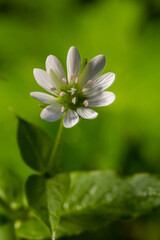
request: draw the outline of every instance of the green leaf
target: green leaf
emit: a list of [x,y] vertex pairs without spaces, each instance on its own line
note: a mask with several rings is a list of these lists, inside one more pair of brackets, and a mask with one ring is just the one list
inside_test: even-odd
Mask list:
[[20,238],[32,239],[36,240],[43,239],[51,239],[51,234],[49,230],[45,227],[45,225],[35,219],[31,219],[33,220],[29,220],[22,223],[18,229],[16,229],[16,235]]
[[37,217],[43,221],[46,225],[50,227],[49,215],[47,203],[46,183],[46,180],[40,176],[36,175],[31,175],[33,176],[30,176],[26,184],[26,192],[29,205]]
[[65,173],[56,174],[53,178],[45,179],[42,177],[36,175],[32,175],[28,180],[26,184],[26,192],[29,205],[39,220],[40,219],[54,234],[56,231],[56,229],[59,222],[60,217],[62,213],[63,204],[66,198],[69,188],[70,181],[69,176],[69,175]]
[[51,152],[52,146],[53,148],[53,142],[49,137],[43,130],[36,126],[18,117],[19,124],[18,125],[18,133],[17,137],[21,155],[25,163],[33,169],[43,173],[45,171]]
[[68,197],[64,204],[64,211],[62,215],[58,229],[57,236],[76,235],[85,231],[94,230],[105,226],[109,223],[118,219],[122,217],[126,218],[130,217],[131,213],[131,208],[130,200],[133,196],[133,193],[129,183],[125,182],[114,174],[113,172],[97,171],[91,172],[74,172],[70,174],[71,180],[71,185]]
[[57,237],[76,235],[88,231],[94,230],[101,228],[114,221],[121,219],[133,218],[150,212],[155,208],[160,207],[160,180],[153,176],[142,174],[135,175],[128,179],[122,179],[112,172],[106,171],[95,171],[91,172],[74,172],[70,174],[71,180],[70,190],[67,199],[64,204],[64,209],[57,231]]

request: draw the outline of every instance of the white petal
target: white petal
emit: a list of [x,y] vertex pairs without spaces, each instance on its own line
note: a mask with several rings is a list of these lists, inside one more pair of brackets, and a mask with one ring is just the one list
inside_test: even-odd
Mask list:
[[111,72],[107,73],[94,80],[93,83],[86,94],[88,96],[92,96],[98,94],[100,92],[101,92],[106,89],[112,84],[115,79],[115,74],[113,73],[109,73]]
[[41,102],[45,103],[50,104],[57,100],[58,99],[48,94],[40,92],[31,92],[30,95]]
[[112,103],[115,99],[115,95],[111,92],[104,91],[106,92],[102,92],[92,97],[90,97],[88,98],[89,106],[91,107],[106,106]]
[[63,114],[61,111],[61,107],[62,107],[57,101],[57,105],[56,103],[53,105],[48,106],[42,110],[42,111],[40,115],[43,120],[50,122],[56,121],[56,120],[61,118]]
[[62,66],[59,60],[53,55],[49,55],[46,60],[46,68],[48,73],[50,73],[50,70],[54,71],[60,78],[65,78],[65,74]]
[[35,68],[33,71],[34,76],[38,84],[47,91],[51,93],[55,93],[51,90],[56,87],[50,75],[45,71],[44,70]]
[[75,125],[79,122],[79,118],[78,114],[74,111],[72,110],[68,110],[65,115],[63,122],[64,127],[69,128],[73,127]]
[[89,119],[93,119],[97,117],[98,115],[98,113],[93,110],[89,108],[85,108],[81,107],[83,108],[79,108],[78,107],[77,112],[82,118]]
[[54,79],[56,83],[57,86],[59,87],[64,85],[64,81],[63,83],[62,78],[65,78],[65,74],[62,66],[60,62],[55,56],[51,55],[49,55],[46,60],[46,68],[48,73],[51,74],[51,75]]
[[76,47],[71,47],[68,52],[67,59],[67,70],[68,76],[68,80],[70,83],[72,78],[75,79],[78,75],[79,77],[81,66],[81,62],[80,55]]
[[82,88],[83,87],[87,84],[88,80],[93,80],[97,78],[102,71],[105,65],[106,61],[105,56],[103,55],[99,55],[95,57],[89,61],[84,70],[82,74],[81,80],[82,84]]

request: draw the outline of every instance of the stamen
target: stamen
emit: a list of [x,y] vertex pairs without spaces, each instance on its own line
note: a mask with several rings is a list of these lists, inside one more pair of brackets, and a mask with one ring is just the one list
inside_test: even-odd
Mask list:
[[65,110],[65,107],[63,105],[61,108],[61,109],[62,114]]
[[66,94],[65,92],[60,92],[60,97],[64,97]]
[[76,90],[73,86],[73,88],[70,88],[72,89],[67,91],[70,92],[72,96],[73,95],[74,95],[77,90],[77,88]]
[[55,91],[56,89],[57,88],[53,87],[49,89],[52,91]]
[[82,91],[84,93],[86,93],[88,90],[88,88],[83,88]]
[[87,85],[92,85],[93,84],[93,80],[89,80],[87,83]]
[[74,74],[72,72],[70,79],[71,77],[71,81],[74,77]]
[[75,84],[78,84],[79,83],[79,79],[80,78],[76,77],[75,82]]
[[67,81],[66,78],[62,78],[63,83],[66,85],[67,85]]
[[89,104],[87,100],[86,99],[83,103],[84,106],[87,107],[88,107]]
[[72,100],[72,103],[75,104],[76,104],[76,98],[75,96]]

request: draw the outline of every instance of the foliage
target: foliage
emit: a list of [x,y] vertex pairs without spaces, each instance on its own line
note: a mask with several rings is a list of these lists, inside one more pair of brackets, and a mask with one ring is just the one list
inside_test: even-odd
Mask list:
[[[28,208],[25,203],[22,183],[18,177],[11,173],[1,169],[0,174],[0,225],[10,224],[13,228],[13,235],[17,235],[19,238],[32,239],[49,239],[55,235],[57,239],[66,236],[78,235],[83,232],[97,230],[105,227],[110,223],[122,219],[133,219],[153,211],[160,208],[160,180],[158,177],[143,173],[134,175],[127,178],[120,177],[112,171],[101,171],[75,172],[65,173],[57,172],[52,176],[42,171],[42,164],[47,163],[48,152],[53,143],[41,129],[18,117],[19,124],[18,131],[18,141],[23,159],[28,165],[39,172],[29,177],[25,185]],[[44,139],[47,139],[46,142],[50,147],[43,154],[41,159],[40,154],[44,146]],[[26,153],[26,148],[31,154],[30,160]]]

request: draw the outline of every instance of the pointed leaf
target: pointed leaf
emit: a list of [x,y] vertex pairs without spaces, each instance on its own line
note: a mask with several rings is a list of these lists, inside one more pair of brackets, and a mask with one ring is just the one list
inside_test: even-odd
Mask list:
[[85,231],[94,230],[105,226],[109,223],[123,217],[128,218],[131,213],[131,206],[129,201],[132,197],[133,193],[129,183],[125,182],[114,174],[113,172],[97,171],[91,172],[74,172],[70,174],[71,182],[69,194],[64,204],[64,211],[60,221],[57,236],[76,235]]
[[28,180],[26,186],[26,192],[29,205],[37,217],[38,218],[50,229],[51,229],[52,233],[55,233],[60,217],[62,213],[63,204],[66,198],[69,188],[69,183],[70,183],[68,174],[62,173],[64,174],[58,174],[53,177],[54,178],[45,179],[39,176],[35,175],[31,176]]
[[121,219],[134,218],[150,212],[155,208],[160,207],[160,181],[157,177],[146,174],[138,174],[127,179],[123,179],[119,177],[114,173],[109,171],[95,171],[91,172],[74,172],[70,174],[71,180],[70,190],[67,199],[64,204],[64,210],[57,231],[57,237],[76,235],[90,230],[94,230],[101,228],[114,221]]
[[51,150],[53,146],[53,142],[49,137],[43,130],[36,126],[20,118],[18,118],[19,123],[18,126],[18,133],[17,137],[20,150],[23,159],[25,163],[33,169],[38,171],[40,172],[44,172],[51,153]]
[[49,214],[48,209],[47,202],[46,183],[45,179],[37,175],[33,175],[31,176],[30,176],[26,184],[26,190],[27,198],[29,205],[37,217],[41,220],[50,228]]

